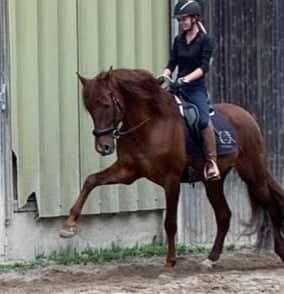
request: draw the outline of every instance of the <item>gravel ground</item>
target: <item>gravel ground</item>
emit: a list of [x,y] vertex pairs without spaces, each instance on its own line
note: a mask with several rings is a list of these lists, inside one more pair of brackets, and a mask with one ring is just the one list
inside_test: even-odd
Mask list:
[[206,258],[202,255],[196,256],[187,256],[179,257],[175,271],[171,273],[163,272],[164,258],[140,259],[133,259],[126,263],[117,263],[62,266],[55,265],[21,272],[10,271],[0,274],[0,294],[14,294],[37,293],[46,294],[57,293],[104,294],[108,293],[115,294],[137,293],[146,294],[154,293],[169,294],[189,293],[199,294],[208,293],[219,294],[223,293],[254,294],[284,293],[284,268],[278,257],[272,254],[265,254],[259,255],[249,252],[225,254],[214,268],[209,270],[201,266],[200,262]]

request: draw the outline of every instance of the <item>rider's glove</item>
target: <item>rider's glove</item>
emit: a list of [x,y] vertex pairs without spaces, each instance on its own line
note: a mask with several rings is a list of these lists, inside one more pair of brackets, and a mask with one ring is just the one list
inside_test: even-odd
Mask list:
[[169,76],[162,74],[164,75],[162,75],[158,77],[157,76],[157,80],[159,84],[162,89],[169,90],[170,86],[171,83],[173,82]]
[[188,84],[189,82],[183,79],[185,78],[181,77],[177,79],[177,84],[179,85]]
[[161,85],[165,82],[166,78],[166,76],[164,75],[160,75],[157,79],[160,85]]

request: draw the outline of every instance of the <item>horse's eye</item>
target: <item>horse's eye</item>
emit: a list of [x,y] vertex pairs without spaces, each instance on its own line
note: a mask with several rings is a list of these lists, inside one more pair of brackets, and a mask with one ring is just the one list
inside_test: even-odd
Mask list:
[[108,109],[112,106],[111,105],[107,103],[103,103],[101,104],[104,109]]

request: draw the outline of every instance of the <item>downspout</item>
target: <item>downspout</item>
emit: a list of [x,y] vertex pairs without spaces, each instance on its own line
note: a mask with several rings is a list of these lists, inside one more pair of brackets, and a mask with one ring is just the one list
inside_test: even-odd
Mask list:
[[8,105],[9,79],[9,63],[8,18],[8,0],[0,0],[0,258],[4,258],[6,254],[7,242],[7,232],[6,228],[12,212],[10,204],[13,198],[12,177],[12,153],[10,147],[10,117]]

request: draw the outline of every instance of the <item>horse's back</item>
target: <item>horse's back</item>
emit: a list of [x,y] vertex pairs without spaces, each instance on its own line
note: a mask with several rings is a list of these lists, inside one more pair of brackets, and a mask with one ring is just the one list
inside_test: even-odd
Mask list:
[[217,103],[219,104],[214,104],[214,109],[215,109],[231,122],[235,127],[238,126],[243,126],[248,124],[251,125],[247,127],[257,128],[259,130],[260,130],[259,126],[254,115],[253,115],[243,108],[242,107],[235,104],[227,103]]

